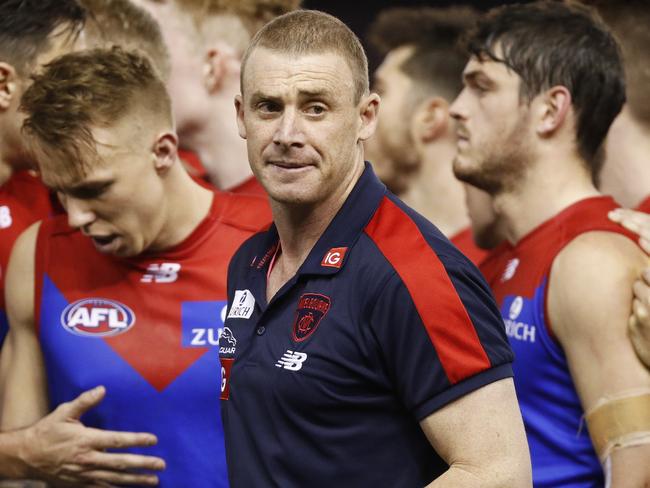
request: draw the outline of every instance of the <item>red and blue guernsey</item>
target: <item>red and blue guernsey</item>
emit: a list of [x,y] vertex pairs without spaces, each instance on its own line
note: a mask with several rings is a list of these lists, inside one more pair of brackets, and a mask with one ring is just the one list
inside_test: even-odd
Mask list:
[[583,421],[584,413],[569,370],[567,359],[562,348],[553,335],[546,317],[546,306],[548,279],[553,260],[565,246],[580,234],[592,231],[604,231],[622,234],[634,240],[634,236],[607,218],[607,213],[619,206],[609,197],[592,197],[573,204],[523,237],[515,247],[507,242],[499,246],[481,266],[481,270],[491,286],[497,300],[516,359],[514,365],[515,383],[531,452],[534,485],[538,488],[592,488],[604,486],[602,469]]
[[226,270],[232,255],[246,238],[270,223],[270,211],[266,199],[228,194],[215,194],[209,214],[187,239],[178,245],[163,252],[122,259],[98,253],[88,237],[68,227],[65,216],[43,222],[37,240],[36,267],[36,312],[38,332],[46,363],[51,407],[70,400],[86,389],[101,384],[107,387],[106,399],[82,418],[85,424],[102,429],[151,432],[158,436],[158,446],[131,451],[161,456],[166,462],[166,470],[160,474],[160,486],[168,488],[211,488],[228,486],[219,400],[221,381],[217,348],[226,308]]
[[488,287],[478,270],[430,223],[389,193],[367,164],[364,172],[346,201],[293,278],[267,303],[265,299],[267,274],[280,240],[274,226],[248,240],[237,252],[229,268],[228,291],[229,306],[219,350],[226,379],[222,388],[222,408],[230,482],[233,488],[268,487],[423,487],[447,469],[424,435],[418,422],[452,401],[490,383],[511,376],[512,353],[497,309]]
[[646,213],[650,214],[650,196],[648,196],[641,202],[639,204],[636,209],[637,210]]
[[53,212],[53,207],[50,197],[50,192],[42,183],[38,177],[27,171],[20,171],[14,173],[0,188],[0,345],[2,344],[8,329],[7,319],[5,311],[4,284],[6,269],[14,242],[25,229],[35,222],[49,217]]

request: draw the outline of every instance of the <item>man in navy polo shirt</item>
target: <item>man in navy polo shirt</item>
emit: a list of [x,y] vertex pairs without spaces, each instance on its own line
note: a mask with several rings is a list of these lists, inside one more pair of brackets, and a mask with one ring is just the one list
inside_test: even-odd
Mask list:
[[380,97],[368,92],[367,60],[357,37],[337,19],[319,12],[298,10],[270,22],[254,37],[242,64],[242,95],[235,99],[240,133],[247,141],[251,168],[270,196],[275,225],[244,243],[231,262],[228,281],[229,308],[219,346],[222,365],[222,403],[231,487],[402,487],[443,486],[530,487],[530,460],[511,378],[511,356],[500,315],[480,274],[433,226],[389,193],[364,162],[362,144],[374,132]]

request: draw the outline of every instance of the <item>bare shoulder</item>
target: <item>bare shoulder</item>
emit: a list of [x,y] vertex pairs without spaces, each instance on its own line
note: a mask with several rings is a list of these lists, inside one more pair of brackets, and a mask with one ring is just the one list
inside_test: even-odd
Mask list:
[[631,286],[641,270],[647,265],[647,258],[640,248],[631,240],[623,235],[610,232],[592,231],[581,235],[574,239],[558,254],[553,263],[551,271],[550,281],[553,291],[561,293],[569,300],[588,302],[600,299],[602,293],[606,295],[614,286],[627,284]]
[[18,327],[30,326],[33,322],[34,308],[34,279],[36,243],[41,222],[37,222],[25,230],[18,238],[14,244],[7,269],[5,288],[6,307],[11,326]]

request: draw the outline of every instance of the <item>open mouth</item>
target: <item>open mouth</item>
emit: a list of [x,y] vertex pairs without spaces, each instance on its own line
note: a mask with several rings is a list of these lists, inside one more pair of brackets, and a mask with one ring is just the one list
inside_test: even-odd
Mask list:
[[100,236],[91,236],[91,240],[92,240],[96,248],[100,251],[107,252],[111,250],[112,246],[117,239],[117,235],[111,234],[112,235]]

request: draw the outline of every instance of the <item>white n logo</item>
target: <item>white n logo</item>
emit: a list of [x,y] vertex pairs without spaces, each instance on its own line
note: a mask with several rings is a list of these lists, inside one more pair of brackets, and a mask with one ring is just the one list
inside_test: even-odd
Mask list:
[[147,273],[142,276],[141,282],[146,283],[151,283],[152,281],[156,283],[171,283],[176,281],[181,268],[181,265],[177,263],[153,263],[148,266]]
[[297,371],[301,369],[304,363],[307,358],[307,354],[299,352],[294,352],[288,349],[283,355],[281,359],[280,358],[274,366],[278,367],[293,371]]

